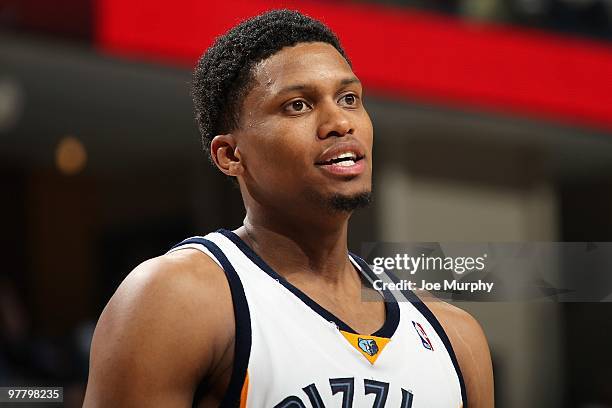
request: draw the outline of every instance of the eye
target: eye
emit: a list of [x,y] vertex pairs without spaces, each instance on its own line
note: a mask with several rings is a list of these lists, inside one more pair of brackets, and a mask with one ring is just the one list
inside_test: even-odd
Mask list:
[[303,100],[298,100],[300,99],[289,102],[286,106],[285,104],[284,110],[289,113],[302,113],[307,111],[311,109],[310,105],[309,105]]
[[301,111],[304,109],[305,105],[303,101],[293,101],[291,105],[292,109],[296,111]]
[[356,106],[358,97],[354,94],[350,93],[341,97],[339,101],[343,104],[347,106]]

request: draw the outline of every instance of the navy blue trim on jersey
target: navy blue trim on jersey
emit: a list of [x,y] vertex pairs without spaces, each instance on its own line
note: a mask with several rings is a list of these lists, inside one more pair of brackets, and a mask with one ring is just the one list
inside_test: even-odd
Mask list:
[[[459,380],[463,404],[463,408],[468,408],[466,389],[464,379],[453,348],[445,331],[439,321],[427,306],[415,293],[410,290],[402,290],[401,292],[428,321],[434,329],[442,341],[450,357]],[[390,272],[385,272],[393,282],[398,283],[399,279]]]
[[[223,399],[219,407],[226,408],[234,408],[239,406],[242,388],[246,377],[252,342],[251,322],[249,309],[243,286],[237,273],[221,249],[213,242],[203,238],[195,237],[187,239],[176,245],[172,249],[188,244],[198,244],[207,248],[210,252],[220,263],[228,281],[231,293],[235,320],[235,341],[233,367],[229,384]],[[207,389],[207,384],[202,380],[198,385],[194,394],[193,403],[192,407],[196,407]]]
[[[308,306],[326,320],[335,323],[340,330],[355,334],[363,334],[356,331],[347,324],[326,309],[321,306],[275,271],[236,234],[230,230],[220,229],[216,231],[229,239],[256,265],[274,279],[276,280]],[[385,321],[381,328],[370,335],[374,336],[389,338],[394,334],[399,324],[399,307],[392,294],[387,291],[383,291],[383,296],[385,300]]]

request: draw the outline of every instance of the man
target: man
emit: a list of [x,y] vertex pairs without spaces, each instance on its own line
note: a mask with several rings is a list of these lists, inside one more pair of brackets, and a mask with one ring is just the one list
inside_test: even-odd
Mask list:
[[363,261],[347,252],[347,226],[352,211],[370,202],[373,129],[364,105],[361,85],[335,35],[322,24],[298,13],[279,9],[245,21],[217,40],[201,59],[194,76],[194,100],[203,141],[218,169],[238,182],[246,210],[244,225],[234,231],[223,230],[184,241],[167,254],[142,263],[125,279],[102,314],[92,344],[89,382],[85,399],[85,407],[181,407],[194,406],[303,407],[493,407],[491,363],[486,339],[476,321],[463,311],[441,302],[422,302],[409,291],[401,295],[375,292],[375,301],[363,302],[361,293],[373,274]]

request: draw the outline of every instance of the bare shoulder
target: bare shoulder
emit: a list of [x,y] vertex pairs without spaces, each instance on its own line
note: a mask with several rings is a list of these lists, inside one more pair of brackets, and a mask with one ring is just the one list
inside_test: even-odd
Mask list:
[[121,284],[102,313],[95,330],[90,359],[90,371],[84,406],[92,407],[105,406],[190,406],[194,388],[199,380],[213,369],[233,340],[234,330],[233,310],[229,286],[221,268],[205,254],[193,249],[184,249],[146,261],[134,269]]
[[418,293],[418,295],[433,313],[444,329],[450,341],[456,356],[464,378],[469,406],[475,408],[489,408],[494,406],[493,379],[492,363],[488,343],[482,328],[476,319],[467,312],[453,305],[442,301],[427,293]]
[[462,337],[474,337],[478,340],[486,339],[480,325],[474,317],[464,310],[448,303],[440,300],[429,294],[425,295],[419,293],[418,295],[428,307],[440,322],[449,336],[455,333],[460,333]]

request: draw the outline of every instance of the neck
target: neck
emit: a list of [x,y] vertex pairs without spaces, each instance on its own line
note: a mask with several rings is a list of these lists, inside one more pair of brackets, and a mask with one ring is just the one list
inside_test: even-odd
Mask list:
[[296,277],[305,273],[309,276],[315,278],[320,278],[331,283],[338,283],[347,273],[352,274],[352,267],[348,258],[347,235],[349,213],[341,213],[330,215],[325,220],[299,219],[292,217],[285,217],[277,213],[273,215],[263,212],[255,211],[251,208],[247,210],[247,215],[242,226],[235,232],[245,241],[273,268],[285,278]]

